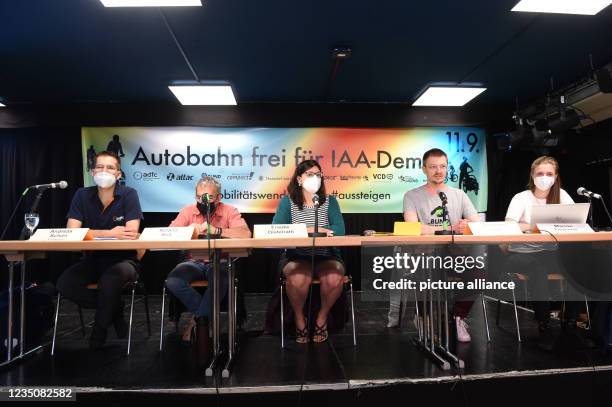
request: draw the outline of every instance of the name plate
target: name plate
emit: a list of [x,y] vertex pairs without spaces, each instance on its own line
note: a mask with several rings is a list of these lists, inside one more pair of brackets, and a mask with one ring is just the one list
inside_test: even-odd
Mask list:
[[507,222],[502,221],[498,222],[469,222],[466,227],[464,234],[478,236],[498,236],[519,235],[523,234],[517,222]]
[[564,224],[560,223],[556,224],[542,223],[537,223],[536,226],[537,230],[544,233],[548,232],[552,234],[559,234],[582,233],[595,233],[589,225],[585,223],[566,223]]
[[30,237],[29,241],[81,241],[85,240],[89,228],[61,228],[57,229],[37,229],[34,234]]
[[195,228],[192,226],[188,227],[159,227],[145,228],[139,238],[139,240],[150,241],[187,241],[192,239],[194,232]]
[[254,225],[254,238],[303,238],[308,237],[306,224],[269,224],[265,225]]

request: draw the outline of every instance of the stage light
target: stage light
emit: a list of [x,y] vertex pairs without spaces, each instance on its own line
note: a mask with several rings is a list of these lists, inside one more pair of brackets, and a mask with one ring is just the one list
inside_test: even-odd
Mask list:
[[173,93],[182,105],[237,105],[237,103],[231,86],[225,82],[221,83],[180,84],[170,85],[169,88]]
[[486,90],[486,88],[482,87],[459,85],[431,85],[414,101],[413,106],[463,106],[480,94]]
[[0,107],[5,107],[5,105],[4,104],[0,102]]
[[521,0],[510,10],[517,12],[555,13],[566,14],[595,15],[612,3],[610,0]]
[[100,0],[102,4],[106,7],[167,7],[190,6],[202,6],[201,0]]

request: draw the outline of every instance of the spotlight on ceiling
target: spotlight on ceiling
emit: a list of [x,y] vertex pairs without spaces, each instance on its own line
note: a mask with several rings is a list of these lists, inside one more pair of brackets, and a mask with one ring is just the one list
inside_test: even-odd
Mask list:
[[202,6],[201,0],[100,0],[102,4],[106,7],[168,7],[191,6]]
[[216,81],[211,81],[195,82],[192,81],[188,82],[176,82],[172,85],[168,86],[169,88],[182,105],[237,105],[232,87],[228,82]]
[[520,0],[510,11],[519,12],[552,13],[587,15],[595,15],[612,3],[610,0]]
[[4,104],[0,102],[0,107],[5,107],[5,105]]
[[480,84],[468,84],[464,83],[460,84],[441,84],[431,84],[423,91],[420,94],[414,102],[412,106],[463,106],[487,89]]

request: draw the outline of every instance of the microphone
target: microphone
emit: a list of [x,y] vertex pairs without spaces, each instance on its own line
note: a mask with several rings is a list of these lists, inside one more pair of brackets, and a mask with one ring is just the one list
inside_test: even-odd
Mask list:
[[35,185],[28,187],[28,189],[44,189],[53,188],[66,189],[68,185],[69,184],[65,181],[63,180],[56,183],[52,183]]
[[317,206],[319,205],[319,196],[317,194],[313,194],[312,199],[314,205]]
[[445,193],[441,191],[438,194],[438,195],[441,200],[443,205],[447,205],[448,203],[447,197]]
[[579,187],[577,190],[577,194],[583,196],[590,198],[599,199],[601,200],[602,199],[601,195],[588,190],[583,187]]

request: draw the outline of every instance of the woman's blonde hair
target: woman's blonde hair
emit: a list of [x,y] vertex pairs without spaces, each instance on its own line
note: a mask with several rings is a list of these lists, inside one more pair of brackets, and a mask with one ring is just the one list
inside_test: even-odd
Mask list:
[[548,156],[542,156],[533,161],[530,172],[528,187],[534,193],[536,187],[533,180],[533,176],[536,168],[540,165],[545,164],[550,164],[554,166],[556,175],[554,184],[552,186],[549,191],[546,202],[548,204],[556,204],[560,203],[560,199],[561,181],[559,170],[559,165],[556,159],[552,157]]

